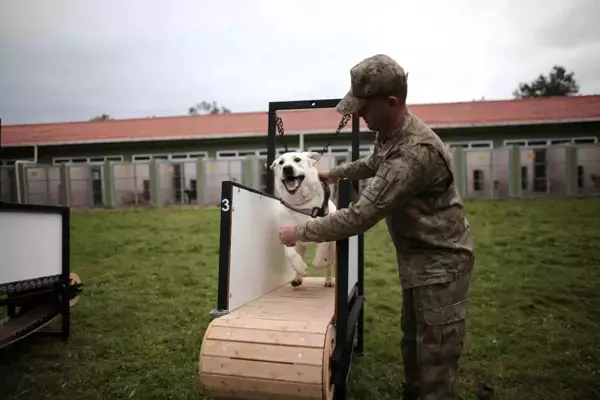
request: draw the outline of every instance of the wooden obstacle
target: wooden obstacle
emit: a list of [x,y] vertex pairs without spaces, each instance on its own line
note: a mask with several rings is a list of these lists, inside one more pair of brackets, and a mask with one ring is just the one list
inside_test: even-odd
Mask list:
[[[334,288],[325,287],[325,278],[305,278],[301,286],[293,288],[290,284],[296,274],[288,264],[284,249],[277,236],[279,199],[271,195],[232,181],[223,181],[222,186],[217,307],[210,312],[215,319],[207,327],[202,341],[198,363],[198,371],[201,393],[213,399],[286,400],[344,400],[352,356],[362,353],[364,324],[364,283],[363,236],[358,235],[336,242],[336,284]],[[339,184],[338,209],[345,208],[358,196],[351,181],[344,181]]]
[[[325,278],[305,278],[301,287],[291,287],[290,282],[294,277],[293,270],[287,264],[285,253],[276,235],[278,199],[235,182],[225,181],[222,185],[222,197],[217,308],[210,312],[215,318],[206,329],[201,346],[198,365],[201,393],[215,399],[282,400],[345,400],[346,385],[353,353],[361,354],[363,345],[364,291],[363,240],[361,236],[337,241],[336,246],[336,287],[325,287]],[[340,185],[339,208],[347,207],[353,196],[350,181]],[[263,233],[257,234],[256,227],[261,227]]]
[[329,362],[335,347],[335,329],[332,323],[335,307],[335,290],[324,286],[325,278],[305,278],[303,285],[297,288],[285,285],[245,305],[233,312],[212,321],[205,333],[200,353],[199,368],[200,382],[204,393],[215,398],[226,398],[266,400],[333,399],[332,375]]
[[[70,271],[70,211],[69,207],[43,205],[6,203],[0,201],[0,235],[3,239],[0,245],[0,253],[5,264],[0,269],[0,307],[6,307],[6,317],[0,320],[0,349],[31,335],[60,337],[65,340],[70,337],[70,308],[76,304],[82,291],[82,281],[76,273]],[[58,330],[43,329],[59,317],[61,324]]]

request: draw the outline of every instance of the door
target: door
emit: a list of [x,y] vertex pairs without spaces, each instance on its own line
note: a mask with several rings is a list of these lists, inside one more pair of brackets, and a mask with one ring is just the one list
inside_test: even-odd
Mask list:
[[102,169],[100,166],[92,166],[91,169],[91,176],[92,202],[93,206],[104,206],[103,197],[103,190]]
[[183,204],[183,183],[182,164],[173,164],[173,184],[175,199],[175,203],[179,204]]
[[533,180],[533,188],[534,192],[548,192],[548,180],[546,158],[546,149],[537,149],[534,151],[534,155]]

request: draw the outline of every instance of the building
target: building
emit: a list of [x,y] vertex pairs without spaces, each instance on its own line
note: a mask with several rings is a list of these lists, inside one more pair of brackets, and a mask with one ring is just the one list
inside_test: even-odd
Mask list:
[[[2,126],[2,198],[22,201],[36,198],[30,182],[21,181],[18,160],[28,161],[47,172],[28,176],[32,178],[43,176],[49,188],[51,180],[60,181],[60,165],[65,165],[72,171],[80,164],[81,185],[80,192],[98,192],[76,203],[109,204],[113,206],[128,202],[114,200],[120,174],[106,168],[111,164],[129,178],[140,175],[142,184],[135,184],[148,203],[169,204],[184,202],[184,194],[198,191],[197,173],[206,174],[203,184],[219,190],[221,180],[229,177],[260,185],[260,171],[255,169],[253,179],[243,178],[243,172],[255,167],[242,161],[251,155],[263,163],[266,158],[267,112],[251,112],[216,115],[184,116],[118,120],[15,125]],[[597,151],[600,134],[600,95],[584,96],[411,105],[412,112],[431,126],[450,147],[464,150],[457,161],[465,171],[463,188],[466,198],[481,191],[484,198],[504,187],[498,171],[512,176],[507,166],[510,162],[509,146],[517,146],[523,151],[519,182],[513,189],[553,192],[549,187],[552,179],[564,191],[570,178],[551,177],[548,172],[559,163],[565,164],[564,170],[575,167],[579,189],[596,186],[596,174],[600,175],[600,155]],[[332,137],[341,118],[332,108],[280,112],[285,131],[283,140],[292,149],[319,150],[330,141],[329,158],[335,163],[348,160],[350,125],[338,137]],[[372,150],[373,133],[368,131],[361,120],[361,131],[365,131],[360,153],[366,154]],[[162,189],[151,177],[153,168],[175,176],[161,181],[170,183]],[[592,150],[567,156],[568,146]],[[44,202],[56,202],[59,197],[58,190],[49,201],[47,188]],[[204,202],[212,203],[219,198],[217,192]],[[169,192],[164,202],[160,200],[160,192]],[[112,190],[107,190],[106,180],[112,181]],[[555,158],[546,160],[546,151]],[[565,166],[569,162],[579,163],[569,167]],[[93,175],[97,177],[96,183],[91,183]],[[506,194],[510,184],[505,182]],[[33,164],[25,164],[27,168],[33,168]]]

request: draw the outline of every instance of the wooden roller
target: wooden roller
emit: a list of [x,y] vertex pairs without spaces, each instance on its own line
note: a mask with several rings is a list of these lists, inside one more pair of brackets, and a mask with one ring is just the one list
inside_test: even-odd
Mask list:
[[[70,278],[71,284],[81,284],[82,282],[80,278],[76,273],[72,272],[70,274]],[[79,300],[79,295],[76,296],[70,300],[70,307],[73,307]]]
[[329,361],[335,347],[335,329],[331,323],[335,308],[335,288],[324,287],[325,278],[305,278],[303,285],[296,288],[286,285],[251,302],[229,314],[213,320],[206,330],[201,348],[199,360],[199,378],[203,394],[215,399],[284,400],[333,399],[333,388]]

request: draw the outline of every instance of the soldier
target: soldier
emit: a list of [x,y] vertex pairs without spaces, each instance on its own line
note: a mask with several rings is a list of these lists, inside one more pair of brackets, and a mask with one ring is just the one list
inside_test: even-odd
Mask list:
[[470,225],[465,216],[462,200],[453,179],[449,154],[440,138],[406,107],[407,75],[401,66],[388,56],[379,54],[362,61],[351,69],[351,88],[335,109],[341,114],[356,114],[363,118],[370,130],[376,132],[375,149],[371,156],[320,173],[320,178],[329,184],[341,179],[356,180],[372,178],[356,203],[327,216],[310,220],[305,225],[281,227],[279,232],[281,243],[292,247],[296,241],[316,242],[335,241],[365,232],[384,218],[397,253],[398,271],[402,289],[402,354],[405,372],[404,399],[435,400],[455,399],[458,368],[466,331],[467,296],[471,273],[474,265],[474,244]]

